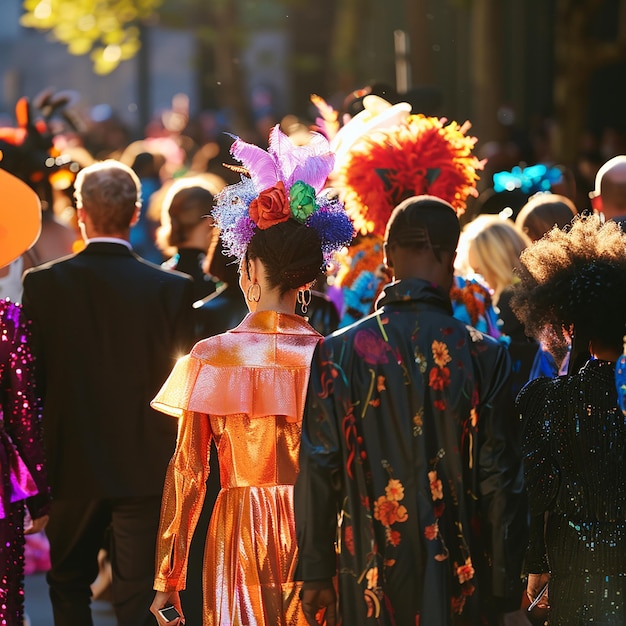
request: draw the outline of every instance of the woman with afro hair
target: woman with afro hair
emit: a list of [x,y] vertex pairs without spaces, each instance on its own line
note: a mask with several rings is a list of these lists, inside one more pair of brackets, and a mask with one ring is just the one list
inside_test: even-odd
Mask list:
[[597,624],[611,625],[626,624],[626,420],[618,406],[614,366],[622,353],[626,322],[626,239],[615,223],[601,224],[595,215],[576,218],[569,230],[552,229],[544,238],[530,246],[521,254],[522,268],[512,305],[525,327],[554,350],[572,340],[571,374],[552,379],[542,377],[529,383],[516,399],[523,423],[523,451],[531,517],[531,536],[527,555],[528,597],[534,601],[549,581],[548,590],[539,601],[538,608],[549,609],[549,625]]

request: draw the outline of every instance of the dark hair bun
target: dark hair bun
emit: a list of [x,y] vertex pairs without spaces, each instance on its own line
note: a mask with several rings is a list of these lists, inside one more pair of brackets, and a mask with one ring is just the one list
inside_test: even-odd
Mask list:
[[272,287],[278,287],[281,293],[296,289],[314,281],[323,271],[324,262],[321,247],[321,243],[316,230],[292,219],[288,219],[267,229],[257,229],[249,245],[247,253],[249,258],[258,258],[264,264],[268,281]]

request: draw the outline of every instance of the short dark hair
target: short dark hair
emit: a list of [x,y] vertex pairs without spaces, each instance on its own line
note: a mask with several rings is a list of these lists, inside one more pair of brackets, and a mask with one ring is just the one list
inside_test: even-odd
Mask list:
[[265,229],[257,229],[251,240],[246,253],[246,259],[260,259],[265,267],[266,277],[271,286],[279,288],[281,295],[290,290],[299,288],[314,281],[324,272],[324,262],[320,240],[316,230],[292,219],[288,220]]
[[408,198],[398,205],[391,214],[386,227],[385,242],[389,245],[395,244],[399,246],[419,249],[430,248],[436,252],[442,250],[454,252],[457,246],[460,234],[460,224],[456,213],[451,204],[437,197],[428,195],[422,195]]

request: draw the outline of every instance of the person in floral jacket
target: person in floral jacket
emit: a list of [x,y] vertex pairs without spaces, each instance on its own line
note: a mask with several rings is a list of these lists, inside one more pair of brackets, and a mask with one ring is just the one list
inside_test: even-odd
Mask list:
[[385,239],[385,260],[396,281],[386,286],[375,313],[331,335],[318,345],[314,356],[303,423],[299,476],[295,488],[295,509],[299,556],[296,578],[303,581],[303,609],[311,626],[324,618],[327,625],[442,626],[449,624],[496,624],[501,613],[518,609],[522,598],[521,577],[523,555],[527,539],[527,505],[524,494],[518,426],[511,421],[508,387],[510,363],[505,346],[453,317],[449,294],[453,279],[453,263],[460,227],[452,205],[430,195],[408,198],[395,209],[388,223]]

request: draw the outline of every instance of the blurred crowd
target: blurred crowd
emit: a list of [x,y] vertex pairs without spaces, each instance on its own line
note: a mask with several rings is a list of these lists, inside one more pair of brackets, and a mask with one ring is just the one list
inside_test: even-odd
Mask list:
[[[558,341],[545,313],[544,328],[529,312],[533,299],[519,290],[529,289],[534,262],[549,267],[551,261],[537,252],[536,242],[551,241],[554,255],[559,241],[552,231],[566,232],[578,221],[597,214],[601,223],[626,220],[626,139],[608,131],[602,138],[583,138],[576,163],[559,163],[553,158],[551,124],[544,120],[524,136],[510,124],[502,124],[502,137],[486,140],[470,136],[470,126],[423,114],[387,87],[374,84],[347,95],[333,106],[317,95],[311,98],[310,118],[260,119],[255,130],[240,140],[266,147],[272,128],[278,128],[294,148],[316,152],[316,135],[321,134],[334,151],[334,168],[328,180],[332,195],[341,199],[354,223],[354,241],[324,266],[325,272],[311,286],[310,294],[297,296],[296,311],[324,338],[373,314],[385,288],[394,278],[394,269],[388,261],[389,219],[395,208],[414,196],[437,196],[458,216],[460,236],[452,258],[450,300],[454,317],[506,348],[512,374],[505,381],[507,418],[513,423],[519,416],[515,401],[532,380],[577,373],[589,359],[592,342],[596,342],[597,355],[606,355],[601,338],[583,336],[578,318]],[[255,293],[244,287],[247,264],[226,246],[211,208],[230,189],[251,175],[232,154],[237,138],[218,115],[192,115],[189,99],[182,93],[136,138],[107,105],[82,115],[73,95],[48,91],[31,100],[24,98],[17,104],[15,126],[0,129],[1,167],[26,183],[38,194],[42,210],[41,232],[33,246],[0,270],[0,297],[21,304],[24,292],[23,273],[85,250],[85,219],[75,197],[75,182],[86,169],[112,160],[129,168],[139,182],[138,215],[129,232],[129,247],[143,260],[173,274],[191,277],[190,328],[184,344],[188,350],[197,342],[235,328],[248,314]],[[213,453],[205,507],[192,512],[203,542],[219,489],[219,468]],[[44,533],[37,533],[26,539],[26,573],[50,568]],[[91,590],[95,596],[109,594],[112,575],[107,543],[102,540],[98,577]],[[191,580],[183,604],[189,623],[201,623],[198,595]],[[529,599],[540,598],[546,572],[530,570]],[[526,620],[510,603],[503,612],[512,625]],[[88,222],[98,243],[106,243],[108,232]],[[203,570],[202,558],[190,553],[190,572]],[[531,523],[531,539],[543,536],[543,521]],[[525,444],[528,458],[550,453],[533,449],[527,438]],[[521,409],[532,415],[537,406],[526,396]],[[591,234],[576,225],[575,236],[592,240]],[[399,166],[397,153],[416,155]],[[376,190],[371,177],[383,182],[383,191]],[[566,597],[562,586],[551,597]],[[572,328],[576,323],[580,331],[575,342]],[[378,377],[378,393],[387,384]],[[547,512],[558,495],[544,505]],[[431,232],[436,259],[438,246]],[[584,375],[580,393],[586,393]],[[57,540],[63,531],[55,526]]]

